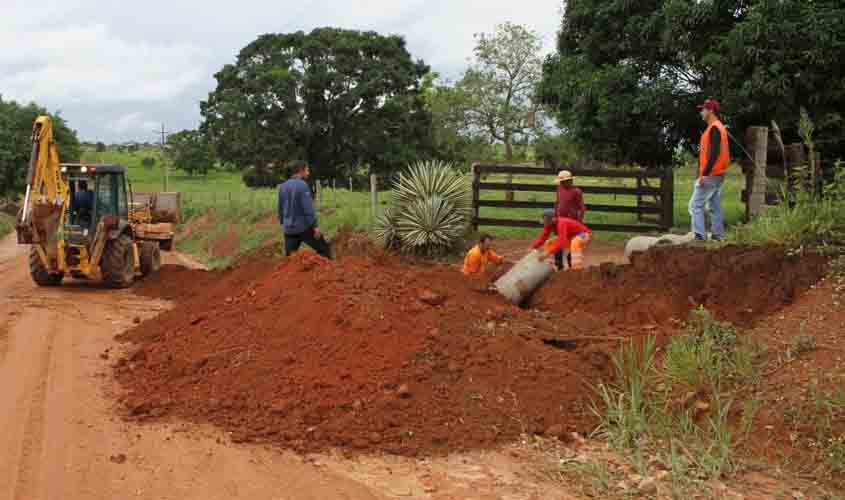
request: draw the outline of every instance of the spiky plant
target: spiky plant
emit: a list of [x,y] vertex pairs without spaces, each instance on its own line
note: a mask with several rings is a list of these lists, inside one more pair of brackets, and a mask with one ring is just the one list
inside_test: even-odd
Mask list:
[[449,163],[433,160],[431,161],[419,161],[412,164],[405,170],[399,174],[398,178],[394,185],[393,194],[397,206],[406,206],[417,200],[434,196],[438,196],[453,206],[455,210],[467,216],[471,210],[471,199],[467,179],[463,176]]
[[406,206],[397,216],[397,232],[403,249],[410,252],[432,254],[445,250],[453,246],[462,236],[467,223],[465,215],[455,209],[454,205],[438,195],[434,195],[429,197],[417,199]]
[[376,234],[380,242],[386,247],[401,247],[405,252],[432,254],[439,253],[452,247],[459,242],[468,224],[471,211],[471,198],[467,180],[448,163],[436,161],[422,161],[412,164],[398,175],[393,187],[392,206],[376,219]]
[[375,217],[375,224],[374,231],[377,242],[385,248],[394,249],[399,247],[400,241],[397,229],[397,211],[393,206],[389,206]]

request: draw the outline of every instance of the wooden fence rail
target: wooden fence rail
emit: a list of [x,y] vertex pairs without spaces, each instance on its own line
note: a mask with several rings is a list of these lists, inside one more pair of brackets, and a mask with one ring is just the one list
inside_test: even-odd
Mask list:
[[[614,205],[586,203],[588,212],[626,213],[638,215],[639,224],[590,224],[591,229],[602,231],[637,232],[650,232],[670,229],[674,223],[674,176],[671,168],[661,169],[635,169],[619,170],[591,169],[571,170],[577,178],[636,179],[636,187],[578,185],[585,195],[604,194],[636,197],[633,205]],[[481,199],[481,191],[556,193],[558,187],[550,182],[542,183],[488,182],[482,179],[488,174],[509,174],[542,176],[550,181],[559,171],[552,168],[476,164],[473,168],[473,227],[483,226],[541,227],[540,217],[532,220],[481,217],[480,212],[481,207],[497,208],[538,209],[554,208],[554,201],[514,201]],[[646,219],[648,215],[657,217],[653,220]]]

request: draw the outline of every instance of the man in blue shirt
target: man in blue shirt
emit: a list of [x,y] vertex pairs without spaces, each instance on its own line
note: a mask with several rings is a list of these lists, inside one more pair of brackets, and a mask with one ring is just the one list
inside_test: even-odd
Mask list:
[[323,257],[330,258],[330,246],[323,236],[318,226],[316,213],[313,206],[310,188],[305,181],[310,175],[310,169],[304,161],[296,161],[293,165],[294,173],[291,178],[279,186],[278,203],[278,214],[280,223],[283,227],[285,246],[285,255],[289,255],[298,250],[303,242],[307,244]]

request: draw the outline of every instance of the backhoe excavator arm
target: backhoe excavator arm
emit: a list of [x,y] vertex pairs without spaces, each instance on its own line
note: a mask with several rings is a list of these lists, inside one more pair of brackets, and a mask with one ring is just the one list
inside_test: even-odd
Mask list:
[[[49,116],[39,116],[35,121],[32,132],[32,152],[27,173],[27,181],[23,207],[18,216],[17,226],[18,244],[35,244],[42,259],[55,255],[60,250],[58,242],[62,239],[56,237],[56,232],[60,229],[69,201],[69,187],[61,176],[59,156],[53,136],[53,125]],[[47,268],[51,267],[48,262],[43,262]]]

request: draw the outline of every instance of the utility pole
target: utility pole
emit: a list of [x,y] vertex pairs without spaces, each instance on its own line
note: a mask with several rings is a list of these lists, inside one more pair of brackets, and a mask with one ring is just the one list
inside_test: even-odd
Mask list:
[[166,131],[163,123],[162,122],[160,132],[160,143],[161,161],[163,176],[163,191],[166,192],[168,191],[168,185],[169,169],[165,157],[165,148],[166,138],[171,132]]

